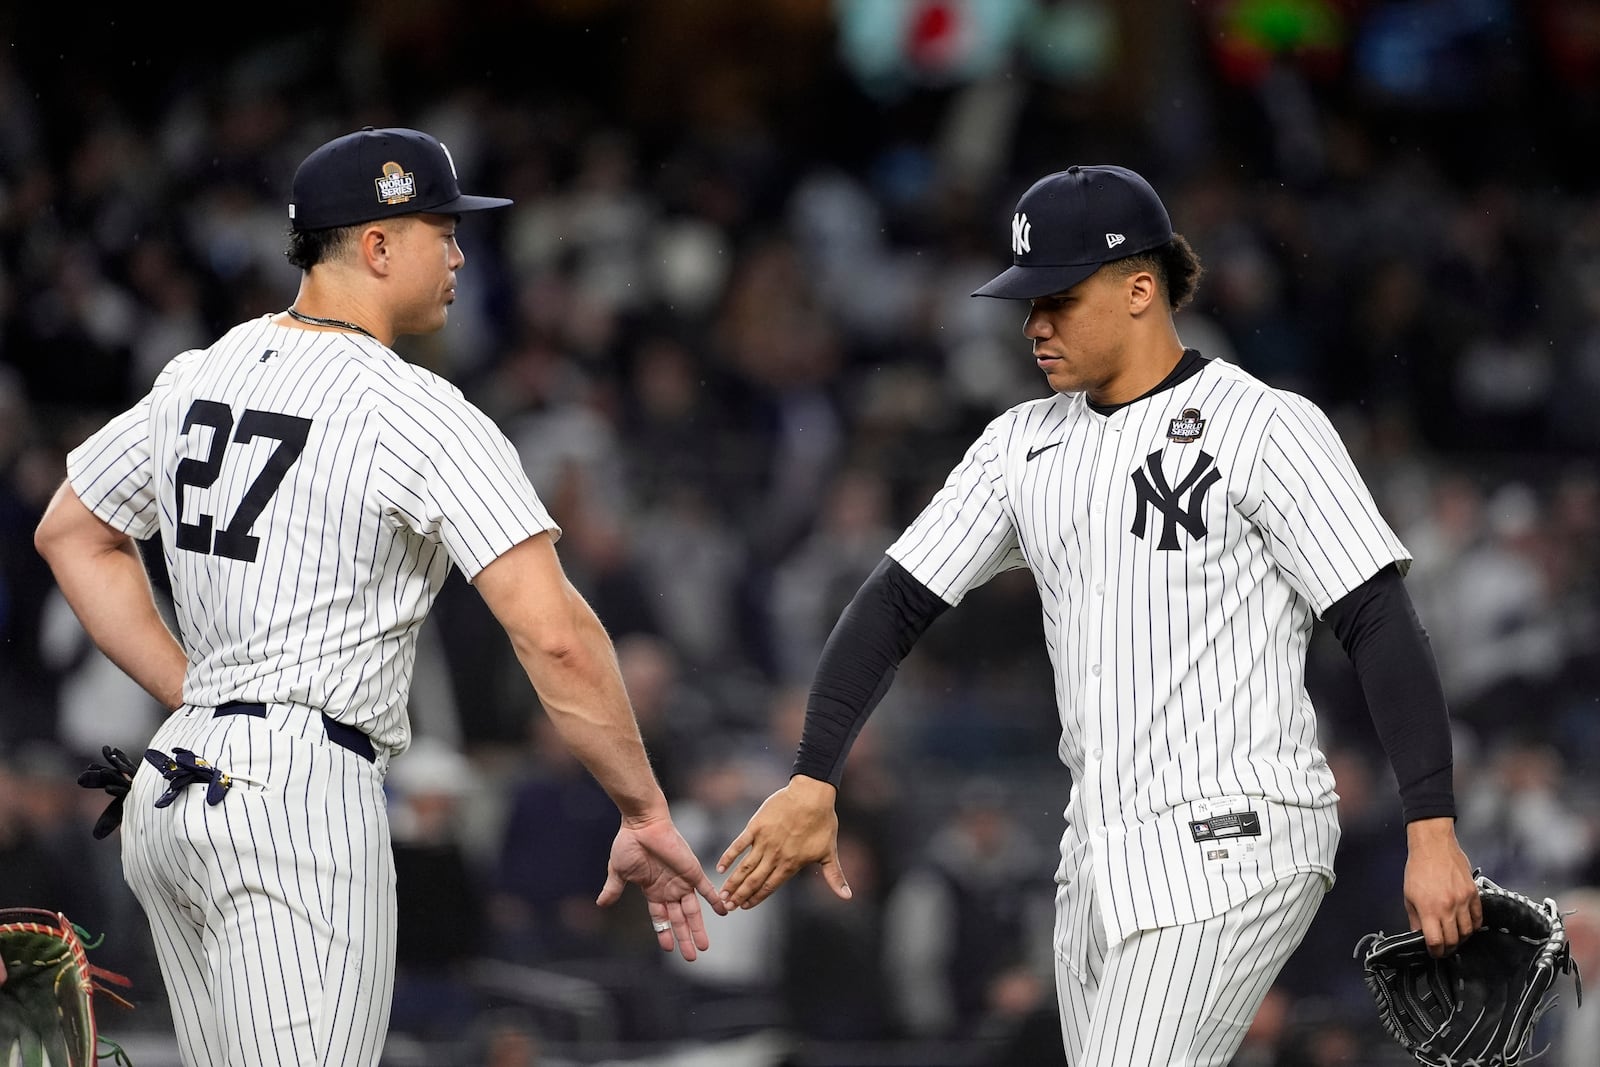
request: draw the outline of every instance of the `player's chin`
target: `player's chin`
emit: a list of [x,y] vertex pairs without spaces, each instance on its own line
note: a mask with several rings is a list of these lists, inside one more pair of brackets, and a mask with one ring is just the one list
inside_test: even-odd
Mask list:
[[1081,385],[1073,378],[1062,359],[1039,360],[1040,368],[1052,389],[1062,393],[1080,391]]

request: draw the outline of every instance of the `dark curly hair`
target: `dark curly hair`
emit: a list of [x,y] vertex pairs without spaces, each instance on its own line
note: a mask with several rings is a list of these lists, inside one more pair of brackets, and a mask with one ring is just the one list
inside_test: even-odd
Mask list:
[[303,271],[343,253],[359,230],[358,225],[324,229],[289,232],[284,254],[290,263]]
[[1167,243],[1150,250],[1110,262],[1105,265],[1125,277],[1137,271],[1148,271],[1156,276],[1172,310],[1177,311],[1189,303],[1194,297],[1204,270],[1197,254],[1182,234],[1176,234]]

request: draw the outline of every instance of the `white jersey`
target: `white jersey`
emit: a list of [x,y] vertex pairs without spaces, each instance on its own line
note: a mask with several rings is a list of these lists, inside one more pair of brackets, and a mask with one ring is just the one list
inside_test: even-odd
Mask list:
[[[1059,881],[1069,887],[1076,872],[1089,870],[1104,932],[1118,942],[1135,931],[1208,920],[1296,872],[1318,872],[1330,881],[1338,835],[1333,777],[1321,749],[1303,670],[1314,617],[1389,563],[1409,566],[1410,556],[1383,518],[1326,415],[1305,398],[1269,387],[1237,367],[1214,359],[1174,386],[1102,416],[1078,393],[1019,404],[992,421],[923,512],[887,552],[950,605],[1000,571],[1026,566],[1036,578],[1062,727],[1059,755],[1073,776]],[[1058,952],[1081,968],[1089,943],[1090,899],[1080,890],[1058,935]]]
[[112,526],[139,540],[160,533],[181,638],[189,658],[183,700],[201,707],[233,701],[303,706],[359,728],[391,755],[404,750],[411,735],[406,711],[418,631],[453,563],[469,580],[505,550],[540,531],[560,532],[534,491],[514,449],[496,425],[447,381],[404,360],[370,336],[278,326],[267,316],[237,325],[208,349],[184,352],[162,370],[149,394],[69,453],[69,482],[86,507]]

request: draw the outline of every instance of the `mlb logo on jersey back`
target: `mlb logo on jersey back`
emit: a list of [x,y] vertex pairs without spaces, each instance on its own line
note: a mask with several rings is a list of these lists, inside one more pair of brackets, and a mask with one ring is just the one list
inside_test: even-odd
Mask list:
[[1194,408],[1184,408],[1179,417],[1170,421],[1167,436],[1176,443],[1189,443],[1198,439],[1203,431],[1206,420],[1201,417],[1201,412]]
[[391,161],[384,164],[383,175],[374,181],[380,202],[389,205],[407,202],[416,196],[416,182],[413,174],[403,170],[400,164]]

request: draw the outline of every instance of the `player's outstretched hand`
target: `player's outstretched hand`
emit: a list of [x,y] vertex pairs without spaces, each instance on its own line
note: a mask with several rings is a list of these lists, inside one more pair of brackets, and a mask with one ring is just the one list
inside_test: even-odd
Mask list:
[[696,959],[698,952],[709,949],[709,940],[697,895],[703,896],[719,914],[726,914],[727,908],[695,855],[670,818],[665,817],[631,822],[625,817],[610,851],[606,882],[596,901],[606,907],[620,899],[627,883],[638,885],[647,899],[649,913],[661,948],[669,953],[676,948],[688,962]]
[[812,863],[819,863],[826,881],[839,898],[849,899],[852,895],[839,862],[837,838],[838,820],[834,805],[836,790],[831,784],[797,774],[788,785],[769,796],[720,858],[716,870],[725,872],[747,850],[723,884],[722,897],[731,907],[750,908],[757,905],[801,869]]
[[1482,905],[1469,861],[1456,840],[1453,818],[1418,819],[1407,825],[1408,857],[1404,875],[1404,898],[1411,929],[1423,931],[1430,954],[1437,958],[1453,952],[1465,938],[1483,925]]

